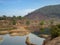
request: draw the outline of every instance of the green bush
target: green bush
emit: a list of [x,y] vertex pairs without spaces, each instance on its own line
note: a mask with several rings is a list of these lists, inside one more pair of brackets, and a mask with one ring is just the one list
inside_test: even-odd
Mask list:
[[18,16],[17,19],[22,20],[22,16]]
[[14,25],[16,25],[16,20],[13,20],[12,23]]
[[28,21],[26,21],[26,25],[29,25],[31,23]]
[[41,20],[40,25],[44,25],[45,23],[46,22],[42,21]]
[[56,26],[51,26],[51,32],[50,30],[51,33],[51,37],[54,38],[60,36],[60,25],[54,25]]

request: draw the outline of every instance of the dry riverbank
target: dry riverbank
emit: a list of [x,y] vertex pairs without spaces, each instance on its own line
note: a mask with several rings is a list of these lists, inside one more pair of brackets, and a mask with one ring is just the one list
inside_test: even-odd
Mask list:
[[26,35],[30,33],[29,30],[25,29],[25,27],[24,26],[21,26],[17,27],[17,29],[9,30],[4,31],[0,31],[0,34],[9,34],[13,36],[18,35]]

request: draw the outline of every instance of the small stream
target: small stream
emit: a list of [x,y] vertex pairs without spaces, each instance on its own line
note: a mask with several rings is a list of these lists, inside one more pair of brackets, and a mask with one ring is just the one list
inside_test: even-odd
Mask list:
[[28,35],[31,42],[32,43],[38,45],[42,45],[44,39],[39,37],[34,34],[30,33],[30,34],[23,36],[11,36],[8,34],[4,35],[0,35],[0,38],[3,38],[1,39],[0,40],[0,45],[26,45],[25,40],[26,42],[26,38]]

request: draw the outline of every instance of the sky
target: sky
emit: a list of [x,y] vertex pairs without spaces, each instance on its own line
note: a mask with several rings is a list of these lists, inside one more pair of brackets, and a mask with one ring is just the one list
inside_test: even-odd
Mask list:
[[45,6],[52,5],[60,4],[60,0],[0,0],[0,16],[4,15],[9,16],[14,16],[12,15],[20,16],[24,16],[33,11],[37,9]]

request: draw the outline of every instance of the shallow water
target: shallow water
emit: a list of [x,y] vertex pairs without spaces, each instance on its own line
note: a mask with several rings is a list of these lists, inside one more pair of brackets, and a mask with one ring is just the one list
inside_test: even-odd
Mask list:
[[38,45],[42,45],[44,39],[37,36],[31,33],[30,34],[23,36],[11,36],[8,34],[4,35],[0,35],[0,37],[3,39],[0,39],[0,45],[26,45],[25,42],[27,36],[29,36],[29,38],[31,42],[32,43]]

